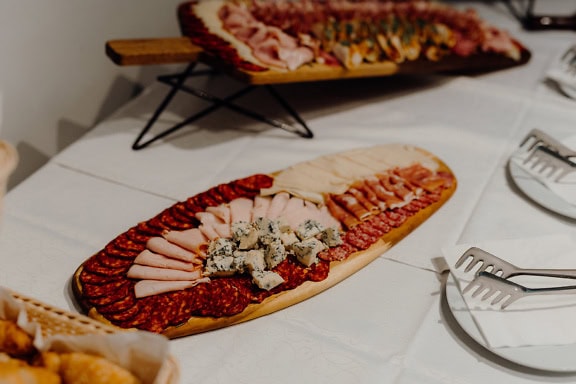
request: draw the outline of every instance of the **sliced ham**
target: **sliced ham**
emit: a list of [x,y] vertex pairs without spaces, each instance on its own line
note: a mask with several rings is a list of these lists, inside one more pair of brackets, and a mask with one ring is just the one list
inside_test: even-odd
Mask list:
[[210,281],[209,278],[205,277],[204,278],[200,278],[193,281],[170,281],[148,280],[141,280],[136,283],[134,287],[135,294],[136,298],[140,298],[159,294],[174,291],[182,290],[193,287],[201,283],[206,283]]
[[302,223],[308,218],[306,210],[304,207],[304,200],[296,197],[289,198],[289,200],[284,209],[280,215],[280,217],[284,218],[289,225],[295,231],[301,223]]
[[256,196],[254,200],[254,204],[252,214],[252,219],[254,220],[260,217],[266,217],[266,215],[271,204],[272,198],[264,196],[258,196],[260,195]]
[[196,212],[195,216],[202,224],[207,225],[211,225],[223,223],[216,215],[210,212],[202,211],[204,212]]
[[189,230],[179,231],[168,231],[163,233],[163,237],[168,241],[181,247],[189,251],[200,254],[203,246],[207,244],[208,240],[201,231],[197,228],[187,229]]
[[151,237],[147,242],[147,247],[150,251],[172,258],[184,261],[191,262],[196,258],[196,254],[180,246],[169,241],[163,237]]
[[231,229],[231,225],[227,223],[216,223],[218,224],[213,224],[212,227],[214,230],[218,235],[218,237],[224,238],[228,238],[232,237]]
[[271,201],[270,206],[265,216],[270,219],[277,219],[280,215],[284,209],[286,205],[290,199],[290,195],[285,192],[279,192],[273,196]]
[[173,269],[185,271],[193,271],[199,265],[192,262],[186,262],[179,260],[171,258],[158,254],[147,249],[143,251],[135,258],[134,263],[136,264],[154,267],[163,268]]
[[127,272],[127,276],[134,279],[149,280],[174,281],[194,281],[202,276],[201,270],[197,269],[193,271],[185,271],[170,269],[147,266],[137,264],[133,264]]
[[332,227],[341,228],[341,224],[340,223],[330,212],[327,206],[325,205],[319,208],[320,213],[319,211],[318,221],[326,228]]
[[201,224],[198,228],[202,233],[208,240],[214,240],[220,237],[220,236],[213,226],[211,224],[205,225],[206,224]]
[[241,221],[250,222],[252,221],[253,199],[243,198],[238,198],[233,200],[229,204],[231,212],[231,222],[233,223]]
[[227,223],[231,223],[230,218],[230,209],[228,205],[226,204],[220,204],[222,205],[214,206],[209,206],[206,208],[206,212],[212,213],[214,215],[219,218],[222,222]]

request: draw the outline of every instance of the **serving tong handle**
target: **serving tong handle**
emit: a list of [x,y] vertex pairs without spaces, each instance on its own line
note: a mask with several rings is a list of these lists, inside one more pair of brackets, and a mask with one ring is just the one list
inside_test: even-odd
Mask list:
[[570,294],[576,293],[576,285],[552,287],[540,288],[529,288],[488,272],[483,271],[478,273],[475,279],[463,290],[463,294],[470,293],[472,297],[477,297],[482,301],[490,301],[491,306],[501,303],[500,309],[504,309],[511,304],[521,298],[534,295],[547,295]]
[[476,274],[485,273],[490,273],[503,279],[507,279],[514,276],[526,275],[531,276],[538,276],[558,278],[576,279],[576,269],[543,269],[521,268],[477,247],[471,247],[465,252],[456,263],[454,267],[459,268],[465,265],[464,272],[469,272],[477,266]]

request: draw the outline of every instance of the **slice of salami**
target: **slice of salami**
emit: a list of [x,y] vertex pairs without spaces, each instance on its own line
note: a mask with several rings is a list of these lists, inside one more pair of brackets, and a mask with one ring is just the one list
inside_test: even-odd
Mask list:
[[124,278],[122,275],[115,276],[113,275],[108,275],[108,276],[100,274],[96,274],[87,270],[83,268],[79,275],[79,280],[82,284],[86,283],[87,284],[95,284],[95,285],[108,283],[112,281]]
[[124,275],[124,271],[120,269],[116,268],[112,268],[108,266],[104,265],[100,262],[100,259],[97,254],[87,260],[83,265],[84,269],[88,272],[90,272],[94,274],[101,275],[105,277],[120,276]]
[[117,301],[107,305],[102,305],[98,307],[98,312],[108,318],[108,314],[121,313],[130,309],[137,306],[137,301],[133,294],[130,294]]
[[84,294],[91,299],[101,298],[99,297],[114,295],[114,293],[120,291],[126,287],[131,285],[129,281],[125,279],[117,279],[106,283],[100,284],[84,284],[83,289]]
[[219,195],[223,197],[223,202],[227,203],[237,198],[242,197],[231,185],[232,184],[229,183],[225,184],[221,184],[216,187],[216,189]]
[[137,250],[138,249],[131,250],[127,250],[118,246],[119,245],[114,242],[112,242],[105,247],[104,250],[109,256],[112,256],[118,258],[124,258],[129,260],[133,260],[141,251]]
[[320,260],[320,261],[312,266],[311,267],[309,271],[308,276],[309,280],[317,282],[320,281],[325,280],[328,276],[330,268],[330,263],[324,260]]
[[[119,281],[117,286],[115,290],[110,290],[106,295],[95,297],[91,297],[89,291],[85,295],[86,299],[89,303],[97,308],[101,306],[108,305],[123,299],[133,291],[133,283],[123,284],[126,281]],[[82,288],[84,288],[84,292],[86,292],[87,284]]]

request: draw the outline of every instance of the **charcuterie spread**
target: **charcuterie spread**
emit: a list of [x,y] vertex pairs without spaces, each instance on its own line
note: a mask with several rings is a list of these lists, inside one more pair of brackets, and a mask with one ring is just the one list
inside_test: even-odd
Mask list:
[[[256,74],[265,72],[284,73],[288,79],[299,79],[293,73],[299,73],[305,78],[316,79],[324,77],[331,71],[346,76],[354,73],[367,75],[399,73],[404,67],[413,69],[415,63],[424,63],[417,68],[450,68],[432,64],[470,58],[466,65],[474,66],[479,58],[487,57],[497,65],[511,66],[527,61],[529,55],[526,49],[505,31],[487,23],[473,10],[461,10],[449,5],[427,0],[397,1],[387,0],[328,0],[324,1],[304,0],[201,0],[184,3],[179,8],[179,17],[183,33],[212,57],[211,63],[220,63],[244,72]],[[501,64],[496,64],[498,58],[503,59]]]
[[119,235],[81,265],[74,275],[73,286],[76,297],[91,317],[124,328],[137,328],[176,337],[212,330],[263,316],[302,301],[334,285],[370,263],[436,211],[455,191],[456,179],[446,164],[425,150],[406,144],[387,144],[328,155],[297,164],[273,174],[258,174],[221,184],[171,206],[145,222],[141,222]]

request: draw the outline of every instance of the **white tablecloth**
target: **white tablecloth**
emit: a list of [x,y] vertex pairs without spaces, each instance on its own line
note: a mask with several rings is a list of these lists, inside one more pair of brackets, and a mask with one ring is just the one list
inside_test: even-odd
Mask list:
[[[439,309],[440,284],[432,262],[446,245],[559,233],[575,234],[575,222],[552,214],[524,199],[509,183],[504,172],[507,158],[530,129],[538,127],[560,138],[573,134],[576,117],[575,103],[558,95],[542,79],[551,59],[568,46],[576,35],[568,32],[526,34],[501,10],[476,4],[484,16],[512,28],[533,52],[533,60],[525,66],[476,77],[403,77],[277,86],[312,129],[316,137],[309,141],[222,110],[139,152],[129,148],[167,89],[158,83],[65,150],[7,195],[0,237],[0,284],[64,309],[77,310],[68,285],[75,268],[112,238],[170,205],[220,183],[261,172],[269,172],[329,153],[389,142],[411,143],[435,153],[453,169],[460,185],[446,205],[410,235],[363,270],[324,293],[280,312],[241,325],[171,341],[171,350],[180,363],[183,383],[284,383],[305,382],[328,383],[482,383],[490,382],[523,383],[574,380],[528,373],[493,363],[464,345],[447,328]],[[179,95],[159,124],[167,127],[191,112],[197,103],[191,96]],[[260,89],[243,102],[275,117],[284,117]],[[238,85],[226,78],[195,80],[210,89],[231,88]]]

